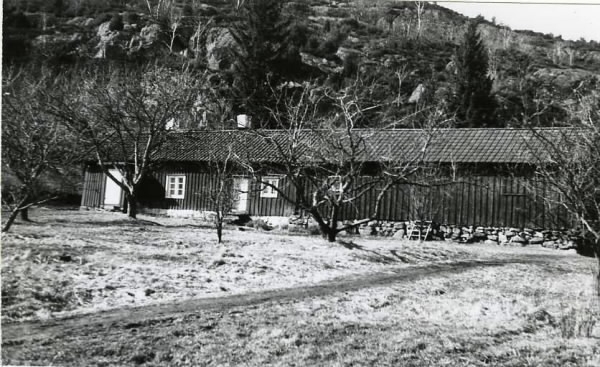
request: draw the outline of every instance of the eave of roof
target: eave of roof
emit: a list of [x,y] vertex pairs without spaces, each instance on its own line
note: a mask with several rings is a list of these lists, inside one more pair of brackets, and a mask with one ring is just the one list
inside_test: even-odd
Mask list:
[[[424,142],[430,140],[422,160],[431,163],[479,163],[502,164],[535,163],[543,152],[543,141],[539,137],[555,140],[575,130],[566,128],[527,129],[502,128],[504,129],[440,129],[432,132],[416,129],[390,129],[386,130],[358,129],[352,130],[365,144],[357,159],[365,162],[394,161],[411,161],[422,154]],[[224,159],[230,146],[236,155],[256,163],[282,163],[282,156],[278,150],[278,141],[283,145],[289,140],[286,130],[196,130],[192,131],[170,132],[165,143],[152,159],[163,161],[196,162]],[[316,151],[320,135],[327,131],[304,130],[300,132],[299,139],[305,146],[306,152]]]

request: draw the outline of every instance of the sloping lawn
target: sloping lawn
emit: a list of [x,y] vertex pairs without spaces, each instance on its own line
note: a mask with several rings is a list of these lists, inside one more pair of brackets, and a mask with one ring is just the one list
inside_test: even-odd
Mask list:
[[[216,244],[216,233],[207,225],[190,220],[141,216],[141,221],[131,221],[122,214],[88,211],[60,211],[41,208],[30,215],[35,222],[15,225],[10,232],[2,236],[2,316],[5,321],[44,319],[126,306],[134,306],[199,297],[210,297],[309,284],[347,275],[380,271],[391,266],[409,266],[435,262],[445,262],[474,257],[473,252],[467,248],[451,244],[345,238],[343,244],[329,244],[319,236],[308,237],[261,232],[248,228],[241,232],[236,226],[224,233],[224,244]],[[360,242],[360,248],[356,248],[353,242]]]
[[338,278],[354,277],[414,267],[468,260],[516,260],[495,266],[481,266],[458,272],[446,272],[354,290],[268,301],[256,304],[201,310],[132,323],[113,323],[104,327],[91,326],[74,329],[52,338],[3,343],[2,360],[3,364],[48,365],[137,365],[360,366],[600,366],[600,328],[598,299],[593,296],[593,260],[572,253],[536,248],[518,248],[433,242],[429,243],[363,238],[344,238],[344,243],[330,244],[318,237],[292,236],[232,228],[225,234],[226,244],[217,245],[212,230],[198,227],[193,221],[143,217],[147,222],[132,222],[114,213],[39,210],[31,216],[37,223],[20,224],[2,238],[2,322],[56,318],[119,307],[179,301],[187,298],[229,296],[253,291],[295,287]]

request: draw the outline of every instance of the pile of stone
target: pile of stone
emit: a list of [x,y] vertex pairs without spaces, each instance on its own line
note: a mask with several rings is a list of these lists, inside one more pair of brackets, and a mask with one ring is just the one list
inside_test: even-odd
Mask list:
[[[527,228],[497,227],[441,225],[432,222],[430,234],[425,240],[448,240],[463,243],[471,243],[482,242],[492,245],[519,246],[541,246],[556,249],[569,249],[576,248],[583,240],[580,234],[574,230],[548,230]],[[392,236],[400,239],[407,238],[410,234],[408,233],[413,223],[409,221],[402,222],[380,221],[371,221],[360,227],[360,233],[381,236]]]
[[519,228],[477,227],[441,226],[445,239],[449,239],[458,242],[468,243],[483,242],[489,244],[515,246],[523,246],[534,245],[559,249],[565,249],[576,248],[578,243],[582,241],[580,235],[574,231],[556,231],[526,228]]
[[[570,249],[575,248],[584,241],[581,235],[577,230],[548,230],[527,228],[470,226],[442,225],[436,223],[426,222],[428,224],[419,223],[422,233],[426,233],[426,227],[430,226],[426,240],[445,240],[463,243],[476,243],[481,242],[492,245],[517,246],[539,246],[556,249]],[[391,237],[404,240],[410,236],[409,232],[415,223],[410,221],[384,221],[372,220],[352,229],[348,234],[352,234],[387,237]],[[313,220],[300,216],[289,218],[290,225],[306,228],[311,226]],[[351,220],[338,223],[338,228],[351,223]]]

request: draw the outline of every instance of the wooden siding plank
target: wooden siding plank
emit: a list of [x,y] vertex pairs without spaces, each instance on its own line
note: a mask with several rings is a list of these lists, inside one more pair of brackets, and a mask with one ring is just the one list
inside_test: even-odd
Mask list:
[[501,177],[499,181],[499,206],[500,204],[499,211],[499,218],[500,226],[504,227],[508,226],[507,221],[507,217],[508,196],[505,195],[506,189],[508,182],[506,177]]
[[[396,221],[422,219],[433,220],[444,224],[519,227],[554,227],[553,217],[564,215],[564,209],[556,207],[548,208],[542,197],[548,190],[546,183],[535,181],[528,185],[526,177],[503,177],[489,175],[466,177],[456,182],[430,187],[418,187],[407,185],[395,185],[386,192],[380,205],[379,219]],[[162,170],[152,174],[164,191],[166,184],[166,176],[170,174],[186,174],[186,194],[183,200],[176,200],[157,197],[148,206],[154,208],[196,210],[211,210],[209,188],[216,183],[209,173],[201,171],[200,167],[193,166],[184,169]],[[258,183],[251,182],[251,191],[249,195],[249,211],[250,215],[271,216],[288,216],[295,212],[295,204],[287,202],[280,194],[277,198],[261,198]],[[95,167],[85,167],[81,206],[98,207],[102,206],[106,176]],[[380,185],[359,199],[342,207],[340,220],[365,219],[374,207]],[[295,187],[287,182],[287,178],[280,178],[280,185],[286,195],[295,196]],[[363,185],[370,177],[360,177],[356,182]]]

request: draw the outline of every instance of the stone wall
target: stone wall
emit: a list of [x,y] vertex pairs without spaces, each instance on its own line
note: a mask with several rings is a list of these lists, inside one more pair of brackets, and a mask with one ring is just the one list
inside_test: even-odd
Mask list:
[[[374,220],[359,226],[349,234],[369,236],[391,237],[401,239],[419,239],[418,231],[410,231],[421,228],[421,240],[443,240],[461,243],[471,243],[482,242],[493,245],[516,246],[539,246],[556,249],[569,249],[576,248],[584,239],[577,230],[569,229],[554,230],[535,228],[493,227],[444,225],[428,222],[420,222],[402,221],[398,222],[390,221],[378,221]],[[317,226],[315,221],[305,218],[289,218],[289,228],[297,231],[301,228],[307,228],[309,233],[311,228]],[[432,225],[429,232],[425,238],[427,225]],[[338,228],[351,222],[338,223]]]

